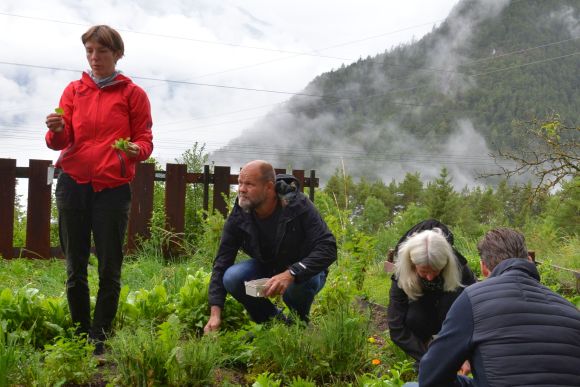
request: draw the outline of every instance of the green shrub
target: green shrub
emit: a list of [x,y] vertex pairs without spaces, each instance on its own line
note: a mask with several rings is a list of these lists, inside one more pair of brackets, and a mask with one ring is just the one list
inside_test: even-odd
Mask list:
[[94,346],[87,343],[86,339],[70,339],[62,337],[58,337],[54,344],[45,345],[45,357],[43,366],[40,377],[42,385],[58,386],[69,383],[80,384],[85,384],[91,382],[97,370],[97,361],[93,354]]
[[14,373],[18,358],[17,345],[17,338],[12,334],[6,332],[7,321],[0,321],[0,387],[7,387]]
[[141,327],[133,328],[127,327],[117,332],[116,336],[108,341],[111,348],[111,356],[117,366],[118,375],[116,379],[117,383],[128,386],[139,386],[164,385],[168,384],[168,377],[166,364],[173,350],[177,347],[181,330],[180,324],[177,318],[170,318],[167,323],[161,323],[158,334],[153,328]]
[[288,326],[278,323],[273,323],[269,329],[265,329],[259,332],[254,342],[255,348],[251,362],[251,371],[255,373],[272,372],[280,376],[285,383],[289,383],[292,379],[298,377],[323,383],[352,379],[359,373],[367,368],[369,363],[369,353],[367,341],[368,329],[368,320],[350,307],[344,305],[325,316],[318,318],[315,323],[305,328],[299,323]]
[[67,329],[72,325],[68,316],[68,308],[66,302],[62,299],[47,298],[40,294],[39,289],[25,287],[14,292],[8,288],[3,289],[0,293],[0,319],[7,322],[5,327],[6,332],[13,332],[18,330],[21,336],[26,336],[28,341],[37,348],[41,348],[46,344],[56,337],[64,335]]
[[187,341],[181,343],[172,350],[169,358],[166,363],[169,384],[175,386],[205,386],[210,385],[213,379],[213,370],[221,364],[222,353],[218,344],[214,338],[205,336],[200,339],[192,338]]

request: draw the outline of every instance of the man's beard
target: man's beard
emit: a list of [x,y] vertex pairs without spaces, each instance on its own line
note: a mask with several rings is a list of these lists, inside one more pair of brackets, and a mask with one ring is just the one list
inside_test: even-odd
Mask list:
[[245,213],[249,213],[253,211],[256,207],[253,202],[247,201],[243,203],[240,200],[238,203],[240,207]]
[[264,201],[264,197],[257,198],[253,200],[250,199],[246,197],[247,198],[239,198],[238,200],[238,204],[242,210],[246,213],[250,213],[251,212],[261,205]]

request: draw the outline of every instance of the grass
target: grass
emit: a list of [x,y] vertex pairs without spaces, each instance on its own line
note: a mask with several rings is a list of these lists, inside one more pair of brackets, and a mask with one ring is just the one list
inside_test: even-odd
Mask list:
[[0,259],[0,284],[2,284],[2,288],[20,289],[26,286],[33,288],[41,289],[42,293],[47,296],[54,297],[63,295],[65,290],[66,276],[65,264],[63,260],[54,259],[48,260],[34,260],[23,258],[17,258],[19,259],[7,260]]
[[[361,266],[353,257],[342,254],[337,264],[331,266],[326,286],[316,298],[312,311],[312,322],[308,328],[279,325],[264,329],[254,325],[211,339],[197,337],[194,332],[199,333],[199,322],[193,331],[185,319],[197,312],[199,321],[206,320],[204,313],[192,306],[184,313],[173,313],[160,319],[135,320],[116,332],[109,342],[113,367],[109,382],[147,385],[152,382],[170,385],[180,385],[193,378],[203,380],[206,384],[218,377],[222,385],[229,383],[227,375],[233,372],[239,380],[239,374],[246,378],[244,383],[251,383],[262,373],[276,371],[271,376],[271,380],[282,380],[285,385],[292,385],[300,378],[322,385],[350,384],[354,386],[373,381],[379,383],[384,376],[394,380],[390,372],[399,368],[404,369],[407,359],[388,339],[388,332],[374,332],[368,329],[368,321],[364,316],[340,309],[356,296],[365,296],[372,302],[387,306],[391,274],[384,272],[382,260]],[[183,261],[167,262],[152,255],[127,257],[124,263],[122,283],[131,291],[144,290],[150,293],[160,287],[175,297],[185,285],[187,277],[202,269],[209,273],[208,260],[194,257]],[[25,287],[36,288],[47,297],[59,297],[66,303],[64,292],[66,279],[65,263],[61,260],[41,260],[16,259],[0,261],[0,281],[2,288],[21,289]],[[13,350],[7,347],[0,357],[0,369],[14,368],[16,362],[21,370],[14,380],[23,385],[29,385],[39,381],[50,371],[55,379],[70,370],[57,368],[63,363],[60,359],[70,350],[68,342],[62,341],[49,351],[56,360],[47,362],[47,352],[22,345]],[[567,267],[578,268],[580,240],[577,236],[559,240],[551,244],[541,244],[532,236],[528,242],[533,247],[542,245],[538,257],[553,257],[552,263]],[[457,237],[456,246],[468,259],[472,267],[478,260],[474,241]],[[540,268],[544,279],[553,284],[562,280],[563,272]],[[95,265],[89,265],[89,280],[92,295],[96,295],[98,276]],[[189,293],[183,293],[188,301],[205,295],[192,285]],[[243,337],[248,328],[255,334],[255,341],[247,342]],[[242,313],[238,304],[226,306],[228,313]],[[355,278],[363,276],[362,287]],[[189,305],[175,303],[177,307],[184,308]],[[376,342],[368,342],[372,334]]]
[[363,284],[363,294],[372,302],[387,306],[389,302],[389,291],[391,284],[391,277],[392,273],[388,273],[384,271],[384,262],[377,262],[367,269]]

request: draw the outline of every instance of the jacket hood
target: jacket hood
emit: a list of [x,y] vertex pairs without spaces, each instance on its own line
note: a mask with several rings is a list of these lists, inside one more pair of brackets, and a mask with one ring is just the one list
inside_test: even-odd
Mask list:
[[489,278],[497,277],[505,273],[513,270],[517,270],[525,273],[529,275],[536,280],[540,281],[540,276],[535,264],[526,259],[520,258],[511,258],[503,261],[498,264],[493,270]]
[[[301,185],[299,181],[295,176],[288,174],[277,174],[276,176],[275,191],[281,206],[286,210],[282,214],[287,220],[299,215],[307,210],[304,200],[309,200],[300,190]],[[231,215],[248,220],[250,219],[250,214],[246,213],[239,205],[238,198],[236,197],[233,210]]]
[[[101,89],[95,82],[88,72],[84,71],[81,77],[81,82],[87,86],[96,89]],[[104,87],[110,87],[120,83],[132,83],[131,79],[120,73],[118,73],[113,80]]]
[[283,205],[287,204],[287,202],[295,199],[297,195],[300,190],[300,183],[296,177],[292,175],[288,174],[277,174],[276,177],[275,190],[277,194]]

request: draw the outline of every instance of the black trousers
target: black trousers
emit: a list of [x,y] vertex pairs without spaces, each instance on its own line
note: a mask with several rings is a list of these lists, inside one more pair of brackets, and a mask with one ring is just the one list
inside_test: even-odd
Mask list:
[[[78,324],[78,333],[86,333],[94,339],[103,340],[111,329],[111,325],[117,311],[121,282],[121,269],[123,258],[123,247],[131,201],[131,190],[128,184],[94,193],[91,184],[77,184],[68,174],[60,173],[55,193],[59,217],[59,233],[61,246],[66,259],[67,275],[66,292],[73,323]],[[98,262],[99,285],[93,319],[91,324],[89,287],[88,280],[88,265],[92,236],[94,240]]]

